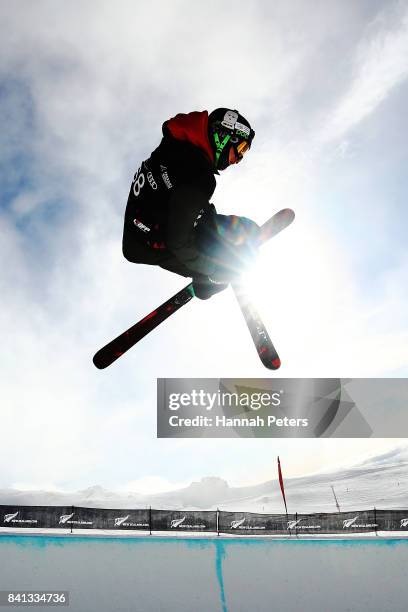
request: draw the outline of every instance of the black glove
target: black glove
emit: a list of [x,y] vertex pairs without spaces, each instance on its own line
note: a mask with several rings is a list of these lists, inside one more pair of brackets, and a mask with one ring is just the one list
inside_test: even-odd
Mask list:
[[240,216],[232,215],[227,216],[225,215],[215,214],[214,218],[215,228],[220,239],[225,242],[237,246],[256,246],[259,240],[260,228],[257,223],[248,218]]
[[209,277],[214,283],[228,283],[238,278],[245,268],[253,262],[256,256],[259,241],[260,227],[250,219],[233,215],[227,216],[214,213],[205,217],[202,222],[197,226],[196,239],[197,248],[211,258],[214,268]]
[[260,229],[258,225],[251,220],[244,217],[216,215],[215,221],[218,235],[220,240],[217,247],[214,249],[215,259],[215,269],[210,275],[211,279],[217,282],[231,282],[237,279],[247,267],[251,265],[256,259],[259,241],[259,235]]

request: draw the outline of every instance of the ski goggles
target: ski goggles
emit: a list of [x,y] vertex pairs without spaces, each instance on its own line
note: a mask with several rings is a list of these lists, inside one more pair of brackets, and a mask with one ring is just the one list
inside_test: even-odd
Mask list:
[[242,141],[236,146],[236,150],[238,154],[238,155],[241,159],[245,153],[249,150],[250,146],[248,142],[249,141]]

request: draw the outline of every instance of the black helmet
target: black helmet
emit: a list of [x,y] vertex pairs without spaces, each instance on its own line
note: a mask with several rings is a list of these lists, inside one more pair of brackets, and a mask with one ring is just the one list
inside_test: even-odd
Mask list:
[[230,146],[226,145],[232,145],[237,159],[242,158],[244,153],[250,148],[255,134],[248,121],[236,110],[232,110],[225,108],[219,108],[210,113],[208,121],[208,132],[210,143],[215,155],[215,167],[219,170],[223,170],[227,168],[229,164],[229,156]]

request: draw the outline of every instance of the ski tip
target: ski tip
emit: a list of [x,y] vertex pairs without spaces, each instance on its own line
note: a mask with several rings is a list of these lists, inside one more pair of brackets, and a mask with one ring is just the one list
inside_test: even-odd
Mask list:
[[278,357],[270,358],[272,357],[262,356],[262,354],[259,354],[260,357],[263,365],[268,369],[272,370],[276,370],[280,368],[281,364],[280,358]]
[[279,369],[281,365],[281,360],[280,362],[279,356],[271,361],[271,369],[275,370]]
[[106,368],[109,364],[102,360],[98,353],[96,353],[93,358],[93,363],[97,369],[101,370]]
[[289,208],[286,208],[279,211],[279,214],[286,218],[286,220],[289,224],[290,223],[295,219],[295,213],[293,209]]

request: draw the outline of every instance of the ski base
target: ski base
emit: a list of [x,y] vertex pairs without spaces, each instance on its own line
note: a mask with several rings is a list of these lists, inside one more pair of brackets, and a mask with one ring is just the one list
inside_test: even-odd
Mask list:
[[250,333],[259,357],[262,363],[267,369],[276,370],[281,366],[281,361],[277,352],[271,340],[264,324],[257,311],[249,299],[244,290],[240,285],[233,285],[234,292]]
[[144,337],[152,331],[166,319],[191,300],[194,296],[194,292],[192,282],[180,291],[137,323],[121,334],[102,348],[94,355],[93,360],[94,365],[99,369],[104,369],[110,365]]

